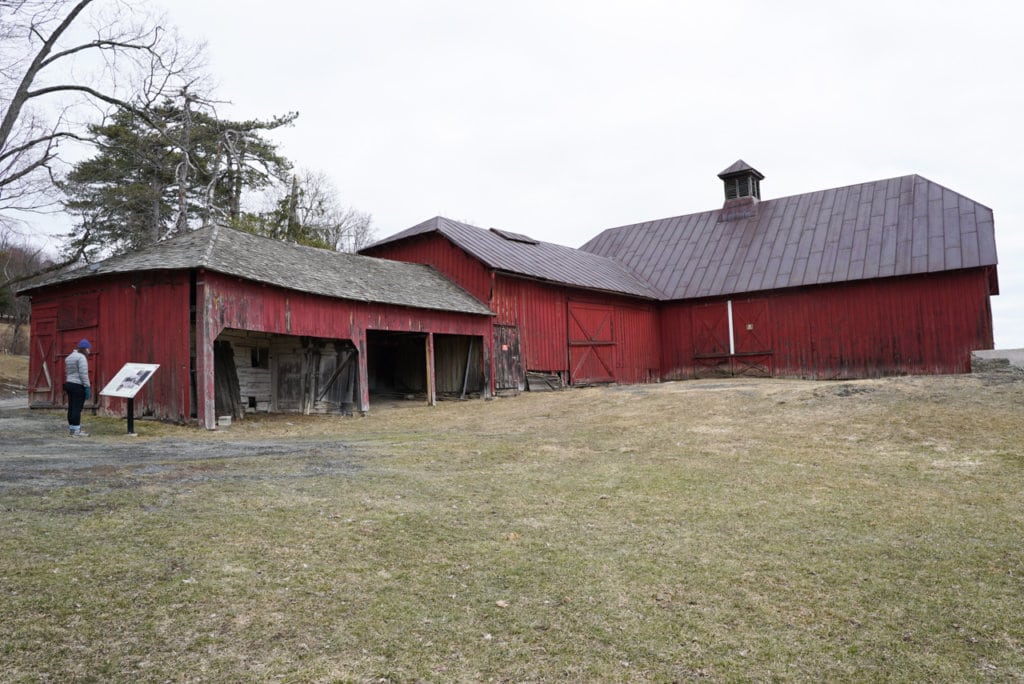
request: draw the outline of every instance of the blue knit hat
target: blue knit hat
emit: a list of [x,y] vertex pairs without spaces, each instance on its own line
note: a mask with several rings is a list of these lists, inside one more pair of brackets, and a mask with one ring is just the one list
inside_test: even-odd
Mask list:
[[79,349],[91,349],[91,345],[88,339],[83,338],[78,344],[77,347]]

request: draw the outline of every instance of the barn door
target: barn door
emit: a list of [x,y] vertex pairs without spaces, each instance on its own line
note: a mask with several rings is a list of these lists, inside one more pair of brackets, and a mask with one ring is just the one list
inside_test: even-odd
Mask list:
[[305,395],[305,383],[304,378],[305,372],[304,353],[283,353],[275,356],[272,371],[272,380],[274,404],[273,410],[283,412],[303,410],[303,399]]
[[55,404],[62,389],[64,378],[58,375],[58,351],[56,347],[56,323],[57,319],[55,307],[33,311],[30,353],[30,374],[28,391],[30,404],[35,406]]
[[521,355],[519,330],[517,326],[505,325],[494,325],[493,330],[494,344],[495,390],[517,390],[521,391],[526,388]]
[[733,374],[751,376],[772,376],[772,354],[771,329],[769,325],[767,300],[758,300],[732,301],[732,308],[735,354],[733,361]]
[[569,301],[568,310],[570,369],[570,383],[575,384],[615,382],[614,362],[615,344],[613,324],[613,307]]
[[730,347],[728,309],[726,303],[717,302],[696,306],[692,309],[692,326],[694,338],[694,370],[696,377],[714,377],[732,375],[732,367],[729,359]]
[[738,375],[751,376],[772,376],[772,348],[767,299],[717,302],[694,307],[691,315],[694,337],[694,372],[697,377],[709,377]]

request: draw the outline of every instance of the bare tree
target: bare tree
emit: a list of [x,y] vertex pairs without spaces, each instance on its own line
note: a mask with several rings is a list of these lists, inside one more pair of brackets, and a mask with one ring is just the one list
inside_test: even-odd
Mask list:
[[33,247],[26,241],[17,237],[10,231],[0,227],[0,317],[12,323],[9,336],[0,342],[0,346],[15,354],[21,354],[27,352],[27,340],[23,334],[24,328],[29,321],[30,309],[29,301],[25,298],[19,298],[14,295],[12,284],[27,278],[52,264],[39,247]]
[[160,18],[139,12],[128,0],[1,0],[0,13],[0,99],[9,103],[0,122],[0,213],[14,209],[36,211],[52,206],[50,191],[59,172],[61,143],[83,139],[84,117],[118,108],[130,110],[145,118],[147,110],[162,99],[196,83],[202,66],[203,47],[186,45]]
[[294,179],[290,206],[293,213],[288,219],[319,237],[336,251],[353,252],[371,243],[374,238],[371,215],[342,204],[339,191],[328,175],[321,171],[303,170]]

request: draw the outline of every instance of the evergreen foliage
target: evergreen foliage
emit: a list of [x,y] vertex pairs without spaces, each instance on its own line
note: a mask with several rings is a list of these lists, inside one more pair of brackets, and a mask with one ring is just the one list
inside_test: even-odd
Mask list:
[[144,115],[124,110],[114,113],[106,122],[88,127],[98,149],[97,155],[76,164],[62,184],[65,208],[79,218],[67,246],[69,253],[83,249],[92,258],[138,249],[162,238],[219,220],[240,222],[243,193],[263,189],[288,175],[292,165],[262,133],[293,123],[298,114],[292,113],[265,121],[256,120],[238,121],[220,120],[205,111],[192,109],[193,102],[186,95],[181,103],[169,100]]

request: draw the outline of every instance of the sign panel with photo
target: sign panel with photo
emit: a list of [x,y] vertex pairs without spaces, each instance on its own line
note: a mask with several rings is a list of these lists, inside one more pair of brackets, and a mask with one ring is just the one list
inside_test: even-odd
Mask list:
[[159,367],[160,364],[126,363],[100,393],[102,395],[129,399],[133,399],[141,388],[145,385]]

